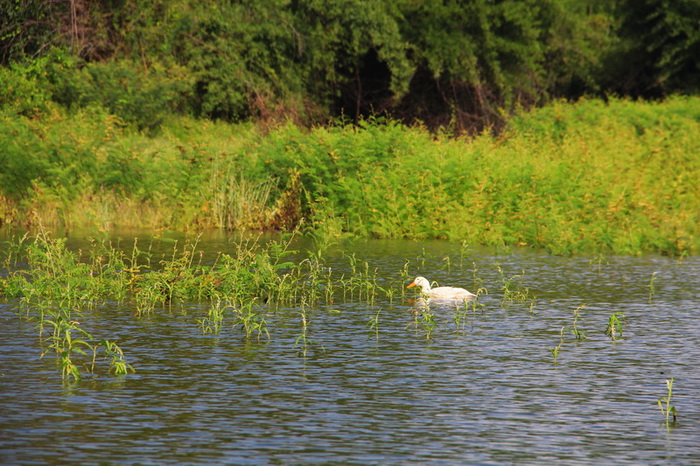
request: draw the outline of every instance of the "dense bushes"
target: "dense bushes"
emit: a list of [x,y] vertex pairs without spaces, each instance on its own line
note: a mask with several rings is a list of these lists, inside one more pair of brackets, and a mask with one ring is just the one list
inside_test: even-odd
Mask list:
[[266,132],[244,125],[233,126],[204,120],[170,119],[158,135],[144,136],[124,126],[109,113],[95,111],[65,114],[56,110],[48,120],[4,115],[0,129],[0,145],[6,148],[0,168],[0,213],[4,222],[96,227],[133,226],[185,228],[292,228],[305,218],[305,226],[321,234],[389,238],[444,238],[491,245],[518,244],[545,248],[556,253],[603,250],[627,253],[650,251],[674,254],[695,253],[700,242],[700,194],[696,180],[700,178],[700,98],[673,98],[661,103],[585,100],[573,105],[560,102],[514,117],[501,136],[485,134],[472,139],[435,135],[419,127],[410,128],[394,121],[368,119],[357,125],[333,125],[309,130],[290,124]]
[[0,61],[3,84],[12,87],[3,99],[10,99],[26,114],[48,100],[73,108],[99,103],[128,123],[151,130],[171,111],[231,121],[285,119],[307,124],[342,115],[355,119],[385,113],[406,122],[422,121],[430,127],[449,126],[454,130],[477,132],[486,127],[500,127],[517,106],[538,105],[559,97],[576,99],[582,95],[608,93],[641,97],[656,97],[697,91],[700,1],[630,0],[615,2],[560,0],[443,1],[279,0],[221,2],[134,0],[101,3],[96,0],[0,2]]

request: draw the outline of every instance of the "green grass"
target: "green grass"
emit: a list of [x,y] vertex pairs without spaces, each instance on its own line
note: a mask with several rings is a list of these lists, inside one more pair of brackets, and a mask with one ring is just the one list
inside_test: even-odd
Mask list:
[[700,98],[675,97],[659,103],[587,100],[573,104],[560,102],[512,118],[501,136],[485,134],[472,138],[452,138],[385,120],[369,120],[358,126],[333,125],[306,130],[290,124],[266,132],[248,125],[237,126],[178,117],[166,122],[152,135],[139,134],[102,110],[84,109],[74,114],[55,108],[36,118],[0,113],[0,147],[4,147],[0,181],[0,222],[12,225],[78,227],[102,231],[117,227],[141,227],[195,230],[210,228],[247,229],[290,229],[300,226],[321,244],[330,244],[342,235],[381,238],[438,238],[499,247],[512,245],[542,248],[555,254],[596,253],[637,254],[649,252],[681,256],[697,253],[700,242],[700,136]]

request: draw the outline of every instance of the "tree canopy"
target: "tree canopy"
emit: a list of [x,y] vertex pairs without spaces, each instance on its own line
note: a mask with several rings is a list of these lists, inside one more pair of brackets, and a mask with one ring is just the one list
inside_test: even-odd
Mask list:
[[500,124],[509,112],[557,98],[575,99],[585,94],[657,98],[676,93],[696,93],[700,87],[700,0],[171,0],[0,0],[0,84],[7,90],[0,98],[0,106],[23,112],[37,111],[46,101],[68,106],[100,104],[140,127],[154,126],[169,111],[232,121],[289,118],[307,125],[340,116],[353,119],[374,114],[387,114],[405,121],[420,121],[431,127],[448,126],[457,131],[475,131]]

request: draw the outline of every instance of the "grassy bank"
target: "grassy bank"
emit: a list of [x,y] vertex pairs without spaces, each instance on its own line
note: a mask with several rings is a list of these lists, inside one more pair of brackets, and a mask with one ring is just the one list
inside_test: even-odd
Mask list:
[[118,226],[188,229],[213,228],[248,229],[289,229],[301,223],[321,235],[351,234],[366,237],[444,238],[488,245],[518,245],[544,248],[556,254],[598,251],[632,254],[651,252],[675,255],[696,253],[699,245],[700,203],[700,98],[678,98],[659,103],[585,100],[576,104],[558,103],[511,119],[505,133],[464,139],[435,136],[420,128],[409,128],[390,121],[368,121],[359,127],[338,125],[309,131],[290,125],[267,131],[251,126],[233,126],[209,121],[178,118],[165,123],[157,134],[147,136],[126,127],[119,119],[98,108],[69,113],[54,107],[31,119],[7,112],[0,115],[0,144],[3,162],[0,171],[0,221],[16,226],[39,225],[107,229]]

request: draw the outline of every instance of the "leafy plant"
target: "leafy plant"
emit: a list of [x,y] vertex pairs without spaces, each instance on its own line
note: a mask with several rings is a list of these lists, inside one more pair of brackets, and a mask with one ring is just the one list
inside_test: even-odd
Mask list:
[[616,341],[622,337],[623,333],[623,325],[625,321],[625,316],[623,311],[619,311],[610,315],[605,332],[610,337],[612,341]]

